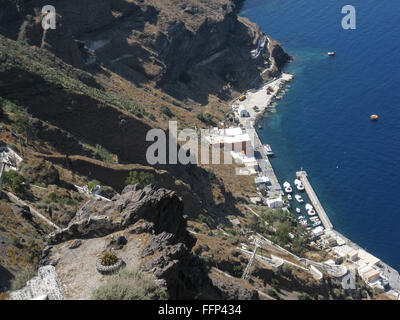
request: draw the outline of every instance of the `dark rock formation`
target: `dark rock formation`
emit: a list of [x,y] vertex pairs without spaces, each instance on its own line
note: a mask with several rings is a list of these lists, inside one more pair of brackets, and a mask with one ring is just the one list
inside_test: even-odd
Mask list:
[[[8,14],[0,14],[0,33],[49,50],[69,64],[82,68],[90,64],[100,63],[129,80],[139,84],[143,82],[154,82],[169,93],[180,99],[190,98],[201,103],[206,103],[209,92],[228,100],[230,94],[226,91],[227,77],[234,79],[234,84],[239,91],[261,80],[260,74],[266,63],[263,53],[272,55],[272,61],[279,70],[288,59],[280,45],[275,46],[271,53],[260,47],[264,35],[260,28],[245,18],[238,17],[237,13],[242,1],[236,0],[184,1],[139,1],[103,0],[69,1],[57,0],[52,2],[57,12],[57,29],[44,31],[41,27],[41,7],[47,3],[41,0],[23,0],[16,2],[9,0],[1,0]],[[255,56],[251,53],[254,49],[261,52]]]

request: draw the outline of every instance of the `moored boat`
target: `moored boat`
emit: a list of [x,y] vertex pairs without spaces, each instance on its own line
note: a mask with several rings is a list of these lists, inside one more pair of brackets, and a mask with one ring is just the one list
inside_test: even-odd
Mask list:
[[300,180],[299,179],[295,179],[294,182],[294,183],[296,187],[299,191],[303,191],[304,190],[304,186]]
[[295,197],[295,198],[299,203],[303,203],[304,201],[301,196],[296,194]]
[[273,153],[271,146],[268,144],[264,144],[263,146],[265,150],[267,155],[269,156],[273,156],[274,155],[274,151]]
[[288,200],[292,200],[292,197],[289,193],[287,196]]
[[301,212],[300,208],[296,208],[296,211],[299,215]]
[[308,214],[308,215],[312,215],[311,216],[316,214],[316,213],[312,205],[310,204],[306,204],[305,207]]
[[283,186],[286,193],[291,193],[292,191],[292,189],[289,182],[285,181],[287,182],[284,182]]

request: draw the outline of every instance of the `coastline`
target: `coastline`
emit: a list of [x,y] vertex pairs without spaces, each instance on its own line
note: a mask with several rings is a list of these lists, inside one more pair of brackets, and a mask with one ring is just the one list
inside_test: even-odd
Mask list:
[[[262,142],[255,129],[259,120],[265,117],[267,112],[274,112],[273,106],[276,100],[280,100],[285,92],[282,88],[287,83],[294,79],[294,75],[282,72],[279,76],[263,84],[259,88],[253,89],[249,89],[245,94],[246,99],[240,102],[240,97],[233,100],[232,105],[232,110],[241,125],[245,130],[255,130],[254,141],[254,150],[260,152],[263,158],[258,160],[260,169],[260,174],[268,177],[271,183],[272,192],[268,192],[267,198],[280,197],[284,195],[282,188],[278,180],[271,163],[263,148]],[[318,238],[323,239],[320,243],[326,250],[342,258],[347,262],[346,266],[350,275],[360,274],[360,270],[369,267],[369,269],[378,270],[381,279],[389,284],[391,289],[387,292],[400,299],[400,276],[398,271],[372,255],[337,231],[333,227],[324,229],[323,234]],[[369,263],[364,264],[362,258],[360,263],[346,260],[349,250],[360,252],[360,254],[364,254],[369,259],[375,259],[379,261],[370,266]],[[248,113],[249,117],[241,117],[240,110],[245,109]],[[336,243],[337,247],[327,246],[323,245],[332,241],[333,238]],[[348,248],[343,253],[338,249]],[[320,218],[320,212],[316,211]],[[258,107],[256,110],[254,106]]]

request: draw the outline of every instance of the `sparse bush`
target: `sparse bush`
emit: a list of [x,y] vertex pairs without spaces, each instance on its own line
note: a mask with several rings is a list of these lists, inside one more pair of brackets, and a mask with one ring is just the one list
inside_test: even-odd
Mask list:
[[161,112],[164,114],[169,117],[169,118],[174,116],[174,113],[170,110],[168,106],[164,105],[163,107],[162,105]]
[[101,146],[102,145],[97,144],[95,147],[95,151],[101,158],[104,162],[111,163],[113,162],[112,155],[108,150]]
[[101,183],[97,180],[91,180],[90,182],[89,180],[88,186],[88,190],[91,192],[95,186],[100,184]]
[[206,124],[213,125],[215,124],[213,120],[212,119],[212,115],[208,113],[204,113],[202,112],[198,114],[197,117],[200,121]]
[[127,186],[128,185],[133,184],[131,185],[138,184],[139,184],[140,187],[145,187],[146,185],[154,183],[154,176],[150,173],[147,172],[131,171],[125,182]]
[[207,176],[210,181],[216,180],[216,176],[214,172],[213,173],[212,169],[206,168],[208,169],[205,169],[207,173]]
[[138,270],[132,270],[122,269],[116,274],[112,276],[102,285],[93,292],[91,299],[94,300],[163,300],[167,298],[166,289],[158,286],[155,282],[155,277],[144,273]]
[[233,275],[237,277],[241,277],[243,274],[245,267],[243,264],[238,264],[233,266]]
[[278,300],[280,300],[281,299],[279,295],[276,291],[277,290],[272,289],[268,289],[270,290],[267,290],[267,294],[272,297]]
[[35,272],[31,270],[27,270],[25,271],[20,273],[12,280],[11,284],[11,288],[13,291],[23,289],[21,288],[25,287],[27,282],[38,274]]
[[312,300],[312,297],[306,293],[302,293],[298,295],[298,300]]
[[101,259],[101,264],[104,266],[110,266],[116,264],[118,262],[118,258],[115,253],[111,252],[107,252],[105,253],[104,253]]
[[55,192],[50,192],[48,196],[48,200],[52,202],[56,202],[58,198]]
[[27,181],[22,175],[15,171],[11,170],[7,172],[4,172],[3,177],[3,184],[7,186],[12,189],[12,191],[16,193],[21,196],[27,194],[29,188],[27,182]]

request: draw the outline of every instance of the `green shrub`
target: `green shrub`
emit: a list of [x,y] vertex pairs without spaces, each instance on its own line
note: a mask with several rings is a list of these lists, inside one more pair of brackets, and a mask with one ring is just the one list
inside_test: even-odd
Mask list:
[[154,176],[150,173],[147,172],[131,171],[128,176],[125,182],[127,186],[128,185],[132,184],[132,185],[136,184],[140,184],[138,185],[143,188],[144,186],[154,183]]
[[28,191],[29,187],[28,186],[27,181],[22,175],[15,171],[11,170],[7,172],[4,172],[3,177],[3,184],[7,186],[12,189],[12,191],[18,194],[19,195],[25,195]]
[[97,180],[91,180],[90,182],[89,180],[88,186],[88,190],[91,192],[95,186],[100,184],[101,183]]
[[212,119],[212,115],[208,113],[204,113],[202,112],[198,114],[197,117],[200,121],[206,124],[213,125],[215,124],[213,120]]
[[243,264],[238,264],[233,266],[233,275],[237,277],[241,277],[243,274],[245,267]]
[[11,282],[11,288],[13,291],[23,289],[21,288],[25,287],[27,282],[38,274],[35,272],[31,270],[26,270],[26,271],[19,273]]
[[105,253],[104,253],[101,259],[101,264],[104,266],[110,266],[116,264],[118,262],[118,258],[115,253],[111,252],[107,252]]
[[160,288],[155,282],[155,277],[152,275],[146,274],[138,270],[131,270],[123,269],[107,279],[106,283],[100,286],[100,287],[93,291],[91,299],[94,300],[163,300],[167,298],[166,290],[164,288]]
[[212,169],[206,168],[208,169],[205,169],[207,173],[207,176],[210,181],[212,181],[216,179],[216,176]]
[[312,300],[312,297],[309,295],[305,293],[302,293],[298,295],[298,300]]
[[272,297],[278,300],[280,300],[281,299],[279,295],[276,291],[277,290],[272,289],[268,289],[270,290],[267,290],[267,294]]
[[66,198],[61,198],[59,199],[59,203],[62,205],[77,206],[79,203],[80,202],[76,200],[71,198],[65,197]]
[[56,202],[58,198],[55,192],[50,192],[47,198],[48,198],[48,200],[52,202]]
[[97,144],[95,147],[95,151],[101,158],[104,162],[111,163],[113,162],[112,155],[108,150],[101,146],[102,145]]
[[169,117],[173,117],[174,115],[174,114],[169,108],[169,107],[164,105],[163,107],[162,105],[161,112],[163,113],[167,116]]

